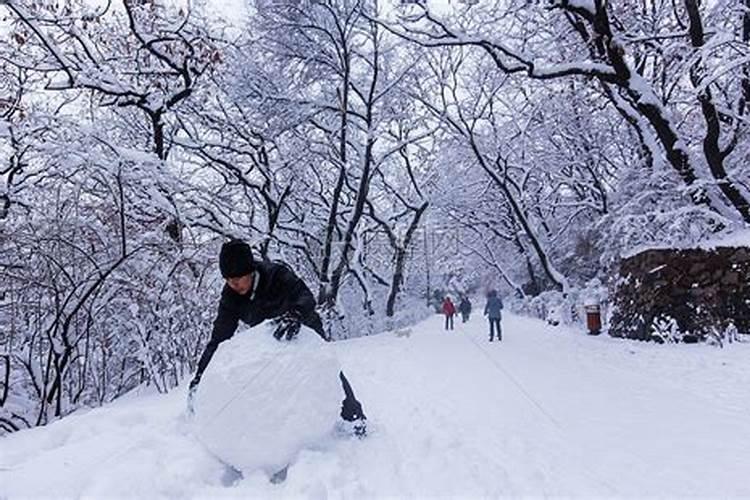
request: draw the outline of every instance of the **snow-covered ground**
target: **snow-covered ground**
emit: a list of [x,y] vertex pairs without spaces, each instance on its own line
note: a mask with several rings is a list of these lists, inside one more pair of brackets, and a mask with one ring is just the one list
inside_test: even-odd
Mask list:
[[107,498],[117,496],[187,498],[231,496],[268,498],[293,496],[309,498],[563,496],[670,496],[750,496],[750,344],[734,344],[721,349],[704,346],[642,344],[548,326],[539,321],[510,315],[503,320],[504,342],[487,343],[484,318],[478,317],[448,333],[442,329],[442,317],[435,316],[413,328],[410,336],[386,334],[331,344],[370,417],[370,435],[363,441],[330,436],[298,455],[284,484],[270,485],[266,471],[248,471],[237,479],[193,437],[192,422],[185,415],[185,386],[166,395],[135,393],[106,407],[76,414],[43,428],[27,430],[0,439],[0,498],[52,497]]

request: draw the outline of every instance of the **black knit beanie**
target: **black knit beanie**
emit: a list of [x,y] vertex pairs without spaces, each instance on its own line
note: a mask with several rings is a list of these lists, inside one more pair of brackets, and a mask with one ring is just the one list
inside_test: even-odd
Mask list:
[[232,240],[223,244],[220,252],[219,263],[221,273],[224,278],[230,278],[243,276],[251,273],[253,269],[253,258],[250,246],[242,240]]

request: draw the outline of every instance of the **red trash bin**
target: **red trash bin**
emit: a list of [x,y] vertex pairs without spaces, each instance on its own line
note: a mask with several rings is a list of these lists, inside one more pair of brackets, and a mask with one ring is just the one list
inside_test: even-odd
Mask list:
[[598,335],[601,331],[601,317],[600,308],[599,304],[588,304],[584,306],[586,314],[586,318],[587,326],[589,334],[594,335]]

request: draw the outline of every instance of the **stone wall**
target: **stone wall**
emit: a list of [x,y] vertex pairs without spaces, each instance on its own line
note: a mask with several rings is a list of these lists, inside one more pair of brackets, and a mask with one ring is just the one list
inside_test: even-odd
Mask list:
[[648,250],[623,260],[620,267],[619,278],[611,291],[613,299],[613,312],[610,325],[611,336],[647,340],[700,341],[712,334],[722,335],[732,323],[740,333],[750,333],[750,247],[707,249],[660,249]]

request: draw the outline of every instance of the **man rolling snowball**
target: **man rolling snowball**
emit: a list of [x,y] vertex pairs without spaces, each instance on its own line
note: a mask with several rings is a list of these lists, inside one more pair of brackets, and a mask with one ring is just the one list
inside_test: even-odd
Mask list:
[[[273,336],[280,341],[295,339],[302,324],[313,330],[327,343],[331,340],[325,331],[320,317],[315,309],[315,300],[312,293],[302,280],[286,265],[267,261],[255,262],[249,245],[241,240],[232,240],[222,246],[219,258],[219,266],[226,283],[223,289],[211,337],[199,361],[197,371],[190,384],[188,403],[191,413],[196,392],[202,376],[219,345],[233,336],[240,321],[252,327],[266,320],[275,320],[277,324]],[[340,412],[341,419],[351,424],[352,432],[359,437],[366,435],[366,419],[361,406],[342,370],[338,374],[344,394]]]

